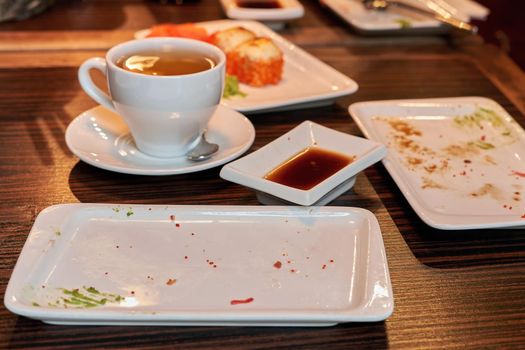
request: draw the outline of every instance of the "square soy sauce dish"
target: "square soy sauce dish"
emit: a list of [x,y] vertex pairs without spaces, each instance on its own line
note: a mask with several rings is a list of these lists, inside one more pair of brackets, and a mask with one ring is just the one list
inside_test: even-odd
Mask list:
[[260,21],[274,30],[282,30],[285,26],[286,22],[303,17],[304,13],[304,8],[298,0],[219,0],[228,18],[240,20],[255,20]]
[[305,206],[320,205],[325,205],[350,189],[354,186],[356,175],[360,172],[383,158],[386,154],[386,147],[380,143],[334,130],[310,121],[306,121],[258,150],[223,167],[220,174],[223,179],[243,185],[255,190],[259,202],[266,204],[297,204]]

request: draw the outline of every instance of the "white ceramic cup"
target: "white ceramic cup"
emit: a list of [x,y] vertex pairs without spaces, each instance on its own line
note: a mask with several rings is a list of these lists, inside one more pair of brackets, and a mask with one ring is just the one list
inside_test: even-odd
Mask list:
[[[185,154],[199,143],[208,123],[221,99],[225,75],[225,55],[221,50],[210,44],[196,40],[179,38],[149,38],[125,42],[115,46],[107,52],[105,60],[97,57],[86,60],[79,68],[78,79],[85,92],[98,103],[121,116],[129,127],[137,147],[142,152],[155,157],[177,157]],[[192,74],[163,76],[141,74],[128,71],[115,65],[119,58],[151,51],[179,51],[195,53],[213,59],[216,64],[213,68]],[[90,74],[90,69],[98,69],[106,76],[110,97],[93,83]]]

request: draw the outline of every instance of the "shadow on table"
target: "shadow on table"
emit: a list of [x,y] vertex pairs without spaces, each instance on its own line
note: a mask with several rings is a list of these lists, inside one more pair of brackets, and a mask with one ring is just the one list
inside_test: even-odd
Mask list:
[[0,23],[0,31],[12,30],[31,31],[52,30],[107,30],[120,28],[126,20],[126,15],[123,9],[123,3],[118,1],[94,2],[75,0],[56,0],[54,4],[41,13],[29,18],[20,21],[12,20],[6,22]]
[[52,347],[79,347],[104,348],[108,347],[137,348],[164,346],[172,347],[176,343],[178,348],[194,347],[198,348],[229,349],[259,349],[263,348],[282,349],[347,349],[352,348],[380,350],[388,348],[388,339],[384,322],[364,323],[350,323],[329,327],[308,328],[304,327],[193,327],[117,326],[69,326],[49,325],[35,320],[19,317],[8,341],[7,348]]
[[[421,220],[412,208],[382,165],[378,165],[369,171],[371,181],[379,194],[390,215],[395,222],[403,238],[414,255],[421,263],[434,268],[451,269],[467,267],[521,263],[525,262],[524,248],[525,244],[525,229],[449,230],[441,230],[430,227]],[[376,180],[377,172],[385,173],[381,176],[386,180],[380,183]]]
[[122,174],[108,171],[94,167],[83,162],[79,161],[72,169],[69,176],[69,186],[72,192],[80,202],[89,203],[133,203],[156,204],[213,204],[244,205],[256,203],[255,196],[252,192],[237,185],[223,180],[219,176],[220,167],[194,173],[166,176],[145,176]]

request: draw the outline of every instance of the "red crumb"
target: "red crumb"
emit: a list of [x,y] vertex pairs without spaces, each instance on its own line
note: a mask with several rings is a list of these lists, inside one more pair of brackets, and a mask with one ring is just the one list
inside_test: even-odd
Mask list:
[[480,138],[481,141],[485,141],[486,137],[485,135],[482,135]]
[[170,286],[175,284],[177,280],[175,279],[171,279],[171,278],[165,283]]
[[322,269],[326,269],[327,265],[325,264],[323,264]]
[[176,220],[176,216],[174,215],[170,215],[170,219],[171,221],[175,221]]
[[254,298],[251,297],[243,300],[235,300],[235,299],[230,301],[230,303],[231,305],[246,304],[250,303],[254,301]]
[[273,265],[275,268],[280,269],[282,267],[282,263],[280,261],[276,261]]
[[290,269],[291,274],[292,273],[295,273],[297,271],[294,269]]
[[184,260],[185,258],[187,261],[188,257],[189,256],[184,256]]
[[134,295],[135,293],[135,291],[131,291],[131,294]]
[[525,177],[525,173],[520,172],[512,170],[512,174],[515,175],[522,177]]
[[177,222],[175,226],[177,227],[180,227],[180,224],[178,223]]
[[329,262],[332,263],[335,261],[332,259],[330,259]]

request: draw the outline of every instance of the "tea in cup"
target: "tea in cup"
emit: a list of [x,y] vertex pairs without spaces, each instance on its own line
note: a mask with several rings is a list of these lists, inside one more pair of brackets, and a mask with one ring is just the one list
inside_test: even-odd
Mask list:
[[[196,40],[180,38],[150,38],[130,41],[117,45],[108,51],[105,58],[91,58],[82,63],[78,73],[79,81],[84,91],[98,103],[120,115],[128,126],[138,149],[144,153],[156,157],[176,157],[184,155],[199,143],[208,123],[220,102],[225,78],[225,55],[220,49],[210,44]],[[106,77],[109,90],[109,95],[96,86],[90,76],[90,69],[99,69]]]

